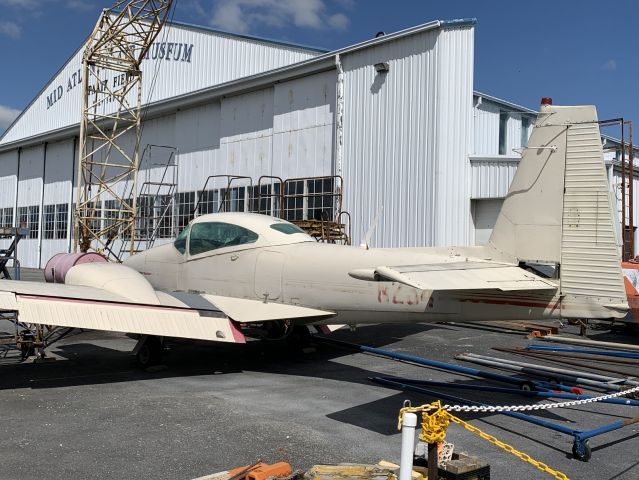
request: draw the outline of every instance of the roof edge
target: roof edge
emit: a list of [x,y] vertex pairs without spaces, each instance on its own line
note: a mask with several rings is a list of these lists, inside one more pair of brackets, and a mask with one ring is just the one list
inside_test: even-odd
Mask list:
[[447,20],[442,20],[441,23],[442,27],[447,28],[451,28],[465,26],[473,26],[477,24],[477,19],[473,17],[469,17],[467,18],[463,18]]
[[[244,84],[249,85],[259,79],[267,80],[269,76],[277,76],[290,71],[298,70],[302,71],[306,69],[320,71],[325,70],[328,59],[334,64],[334,57],[361,50],[370,46],[392,41],[415,34],[440,28],[445,21],[435,20],[378,37],[374,37],[352,45],[318,55],[309,59],[246,77],[242,77],[222,84],[209,87],[158,102],[142,105],[143,109],[158,107],[164,105],[180,101],[198,94],[224,90],[236,85],[240,87]],[[71,131],[78,127],[78,123],[56,130],[51,130],[34,136],[22,138],[2,145],[2,140],[8,131],[51,82],[53,78],[47,82],[43,88],[23,111],[5,131],[0,138],[0,152],[21,146],[29,141],[46,140],[47,138],[56,137],[63,132]],[[57,75],[70,59],[58,70]],[[465,23],[471,27],[475,23]],[[76,49],[73,55],[80,50]]]
[[205,32],[213,33],[262,42],[300,49],[319,53],[326,53],[331,51],[325,48],[313,46],[292,42],[253,35],[237,33],[217,28],[199,25],[186,22],[173,20],[167,24],[171,25],[175,25]]
[[473,95],[485,98],[495,103],[501,104],[505,106],[519,110],[523,113],[538,114],[538,110],[534,110],[506,100],[497,97],[475,90],[474,89]]

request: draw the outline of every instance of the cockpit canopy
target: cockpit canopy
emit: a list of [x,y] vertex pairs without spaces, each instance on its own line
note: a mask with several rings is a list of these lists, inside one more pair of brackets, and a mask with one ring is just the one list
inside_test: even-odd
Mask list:
[[284,220],[266,215],[243,213],[219,213],[200,216],[192,221],[180,234],[174,242],[174,247],[184,255],[187,251],[190,256],[198,255],[220,249],[241,249],[274,245],[282,245],[314,241],[314,239],[297,226]]

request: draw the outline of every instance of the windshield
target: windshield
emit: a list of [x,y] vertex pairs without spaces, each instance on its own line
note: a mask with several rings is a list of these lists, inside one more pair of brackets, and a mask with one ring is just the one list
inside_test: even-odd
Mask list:
[[186,227],[178,236],[174,242],[174,247],[182,254],[184,254],[186,250],[186,243],[189,231],[189,227]]

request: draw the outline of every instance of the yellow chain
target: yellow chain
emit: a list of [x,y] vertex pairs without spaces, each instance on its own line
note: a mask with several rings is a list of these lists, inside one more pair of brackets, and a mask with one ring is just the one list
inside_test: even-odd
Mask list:
[[458,424],[470,432],[478,435],[479,437],[516,456],[521,460],[530,464],[542,471],[551,475],[558,480],[570,480],[564,473],[554,470],[545,463],[535,460],[526,453],[518,451],[513,447],[482,431],[478,428],[453,415],[445,410],[441,408],[441,403],[438,401],[431,404],[424,405],[417,407],[405,407],[400,410],[398,428],[400,430],[403,420],[404,414],[409,412],[414,413],[420,412],[422,415],[422,431],[420,435],[420,440],[429,443],[434,443],[441,442],[445,439],[447,426],[451,421]]

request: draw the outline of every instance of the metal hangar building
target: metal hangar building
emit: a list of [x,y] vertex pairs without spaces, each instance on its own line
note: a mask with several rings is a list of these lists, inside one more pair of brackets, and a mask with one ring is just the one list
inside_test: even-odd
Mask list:
[[[467,245],[486,241],[518,163],[517,149],[525,146],[536,115],[534,111],[473,91],[474,19],[431,22],[330,52],[303,46],[230,33],[175,22],[168,25],[153,44],[144,63],[143,91],[145,96],[138,190],[141,222],[153,232],[156,243],[169,241],[193,216],[222,209],[276,214],[291,220],[304,221],[349,212],[352,244],[359,244],[377,216],[378,220],[369,244],[378,247]],[[81,100],[82,45],[55,75],[0,138],[0,226],[27,225],[31,234],[20,242],[19,257],[22,266],[42,268],[55,253],[71,251]],[[117,87],[118,76],[103,79]],[[169,217],[156,215],[159,210],[170,211]],[[123,192],[131,186],[114,185]]]

